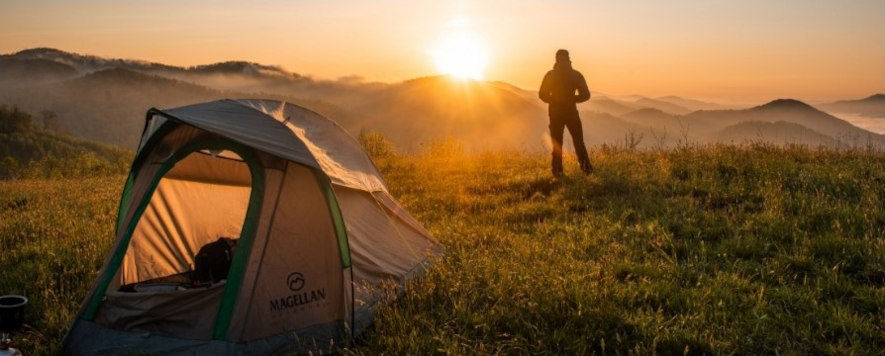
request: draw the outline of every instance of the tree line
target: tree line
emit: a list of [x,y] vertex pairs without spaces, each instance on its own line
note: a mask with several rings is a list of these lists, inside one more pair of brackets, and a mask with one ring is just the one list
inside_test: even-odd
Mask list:
[[0,105],[0,179],[33,178],[56,178],[65,177],[72,178],[101,175],[122,174],[126,172],[132,157],[132,151],[113,146],[73,137],[59,130],[58,114],[44,109],[37,118],[15,106]]

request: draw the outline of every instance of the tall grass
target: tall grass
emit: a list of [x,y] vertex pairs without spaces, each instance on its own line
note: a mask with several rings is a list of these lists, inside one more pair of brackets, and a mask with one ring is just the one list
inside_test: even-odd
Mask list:
[[22,180],[0,181],[0,294],[18,294],[26,296],[30,301],[25,310],[26,324],[21,333],[16,334],[13,341],[29,355],[50,355],[59,353],[61,339],[94,280],[112,243],[117,203],[125,177],[121,176],[82,179]]
[[[866,151],[841,151],[755,146],[684,147],[672,150],[644,151],[602,147],[590,153],[596,170],[589,178],[579,174],[575,160],[566,160],[568,177],[558,182],[550,177],[547,156],[518,153],[468,154],[445,145],[415,156],[382,156],[377,163],[388,179],[392,194],[447,247],[447,254],[397,300],[379,309],[373,327],[345,354],[860,354],[882,354],[885,349],[885,154]],[[8,181],[0,183],[0,293],[22,293],[32,299],[27,311],[29,327],[15,339],[29,355],[56,353],[62,335],[109,248],[122,176],[81,180]]]
[[720,146],[644,152],[606,147],[592,153],[596,172],[588,178],[576,172],[560,183],[549,178],[547,157],[513,154],[436,157],[401,157],[380,162],[395,195],[448,249],[448,255],[401,299],[382,310],[372,331],[352,353],[363,354],[880,354],[885,350],[885,155],[863,151],[846,152],[758,145],[747,147]]

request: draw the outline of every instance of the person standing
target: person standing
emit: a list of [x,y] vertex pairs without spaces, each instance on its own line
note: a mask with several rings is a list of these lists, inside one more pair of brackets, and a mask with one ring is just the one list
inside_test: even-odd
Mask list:
[[562,157],[562,145],[564,129],[568,127],[581,169],[586,174],[590,174],[593,170],[584,142],[582,125],[577,108],[577,104],[589,100],[591,95],[583,75],[572,67],[568,50],[561,49],[556,52],[555,57],[556,61],[552,70],[548,71],[544,77],[539,92],[540,99],[549,105],[548,110],[550,121],[549,128],[553,147],[552,154],[552,172],[555,177],[563,176]]

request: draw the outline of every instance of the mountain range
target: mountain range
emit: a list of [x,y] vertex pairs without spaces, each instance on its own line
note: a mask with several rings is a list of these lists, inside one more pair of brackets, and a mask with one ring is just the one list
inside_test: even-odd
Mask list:
[[818,105],[821,109],[829,112],[840,113],[853,113],[862,116],[874,118],[885,118],[885,94],[875,94],[864,99],[854,100],[846,100]]
[[[37,48],[0,56],[0,102],[30,112],[52,112],[58,128],[74,135],[130,148],[135,146],[142,130],[145,111],[151,107],[166,108],[225,98],[268,98],[288,101],[314,110],[338,122],[354,136],[365,130],[378,131],[391,140],[400,151],[410,152],[444,139],[457,139],[469,150],[520,149],[533,151],[546,149],[547,124],[546,109],[535,93],[503,82],[467,81],[440,76],[418,78],[398,83],[375,83],[352,77],[335,80],[320,80],[275,66],[242,61],[233,61],[189,67],[179,67],[137,60],[110,59],[45,48]],[[859,128],[831,114],[837,109],[853,113],[879,114],[884,96],[879,94],[861,100],[837,102],[821,105],[827,112],[797,100],[781,99],[753,107],[741,108],[676,96],[654,97],[619,97],[596,93],[590,101],[579,106],[584,122],[586,141],[592,144],[622,144],[627,136],[640,139],[638,147],[667,147],[678,144],[723,142],[736,144],[759,142],[837,146],[864,144],[885,147],[885,136]]]

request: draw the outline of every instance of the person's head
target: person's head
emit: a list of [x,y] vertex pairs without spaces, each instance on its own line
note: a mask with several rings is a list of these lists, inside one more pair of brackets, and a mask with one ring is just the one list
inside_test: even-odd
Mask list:
[[569,53],[567,50],[563,49],[559,49],[558,51],[557,49],[556,55],[555,57],[557,62],[570,62]]

